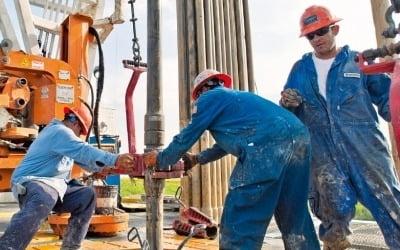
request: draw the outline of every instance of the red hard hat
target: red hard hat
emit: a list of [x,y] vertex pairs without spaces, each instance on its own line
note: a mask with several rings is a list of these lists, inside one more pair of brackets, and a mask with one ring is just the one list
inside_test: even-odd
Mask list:
[[192,98],[196,101],[199,96],[198,92],[202,87],[202,86],[210,80],[215,78],[220,80],[224,82],[224,87],[229,88],[231,87],[232,82],[232,78],[228,75],[217,71],[212,69],[207,69],[198,74],[194,80],[194,88],[192,92]]
[[92,121],[92,116],[90,112],[87,108],[81,107],[71,107],[73,108],[68,107],[64,107],[64,114],[73,113],[78,118],[82,125],[82,133],[83,135],[87,135]]
[[300,26],[301,32],[300,37],[324,27],[335,23],[342,20],[341,18],[334,17],[327,8],[322,6],[316,5],[312,5],[305,10],[301,17],[300,22]]

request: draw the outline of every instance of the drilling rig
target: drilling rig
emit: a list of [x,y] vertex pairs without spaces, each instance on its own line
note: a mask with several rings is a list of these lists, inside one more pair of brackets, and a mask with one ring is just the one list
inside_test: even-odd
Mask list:
[[[63,108],[84,105],[92,111],[94,140],[90,137],[82,138],[95,146],[118,154],[120,145],[118,136],[103,138],[99,133],[99,104],[104,78],[104,61],[101,45],[113,29],[113,25],[124,23],[123,9],[128,3],[123,0],[113,0],[114,11],[110,16],[102,17],[106,3],[111,5],[112,1],[99,0],[52,1],[48,0],[14,0],[14,7],[0,1],[0,27],[2,38],[0,45],[0,192],[10,191],[10,181],[12,173],[24,156],[30,144],[38,134],[53,118],[63,119]],[[134,15],[132,18],[134,33],[134,60],[123,60],[123,66],[133,71],[125,96],[128,134],[129,152],[134,155],[136,164],[132,172],[115,172],[116,175],[127,174],[133,177],[145,178],[145,168],[141,154],[137,154],[135,144],[135,133],[132,96],[140,74],[146,71],[146,64],[141,62],[135,30]],[[122,210],[116,208],[114,201],[109,201],[111,197],[100,197],[95,185],[98,200],[107,200],[106,207],[96,207],[95,213],[92,217],[89,232],[104,236],[110,236],[127,229],[129,216]],[[48,221],[54,232],[62,237],[68,223],[69,214],[49,214]],[[157,179],[178,178],[182,177],[184,171],[182,163],[177,163],[166,170],[153,172],[150,177]],[[75,166],[71,174],[72,179],[83,176],[83,170]],[[95,92],[90,80],[92,73],[97,80],[97,88]],[[103,185],[107,194],[115,191]],[[11,21],[19,18],[19,28]],[[133,16],[133,1],[128,1],[131,5],[131,11]],[[99,59],[98,66],[94,66],[97,55]],[[23,41],[23,48],[18,44],[19,40]],[[21,38],[15,32],[19,29]]]

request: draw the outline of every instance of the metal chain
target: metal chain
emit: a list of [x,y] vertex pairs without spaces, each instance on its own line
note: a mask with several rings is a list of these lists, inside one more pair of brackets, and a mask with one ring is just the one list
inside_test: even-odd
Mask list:
[[391,3],[394,8],[394,9],[396,13],[400,13],[400,0],[391,0]]
[[140,49],[139,40],[136,33],[136,23],[137,19],[134,14],[134,6],[135,0],[129,0],[128,2],[131,6],[131,14],[132,18],[130,20],[132,23],[133,33],[133,37],[132,41],[133,43],[132,47],[133,55],[133,60],[135,65],[140,65],[141,57],[140,53]]
[[386,38],[395,38],[400,32],[400,27],[397,27],[393,18],[393,15],[394,13],[399,14],[400,12],[400,0],[391,0],[391,4],[386,11],[385,15],[385,19],[388,25],[388,27],[387,29],[383,31],[382,35]]

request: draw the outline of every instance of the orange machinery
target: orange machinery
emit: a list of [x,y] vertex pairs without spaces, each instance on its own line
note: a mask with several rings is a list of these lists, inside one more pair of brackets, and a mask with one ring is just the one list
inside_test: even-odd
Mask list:
[[13,51],[11,41],[5,39],[0,44],[0,148],[0,191],[10,191],[10,179],[12,172],[25,154],[24,146],[34,139],[40,129],[50,122],[53,117],[63,119],[63,107],[82,105],[82,100],[87,101],[89,89],[88,81],[83,80],[88,78],[88,67],[87,62],[89,42],[95,39],[89,32],[89,28],[93,22],[91,18],[87,16],[77,14],[69,16],[62,24],[60,38],[61,44],[60,59],[53,59],[24,53],[23,51]]
[[[89,31],[93,22],[91,17],[80,14],[72,14],[65,19],[61,26],[59,59],[54,59],[28,54],[22,51],[13,51],[11,41],[5,39],[0,44],[0,186],[0,192],[10,191],[10,179],[13,171],[25,155],[26,148],[39,132],[46,125],[54,118],[63,119],[63,107],[68,106],[74,106],[85,105],[89,98],[89,94],[92,89],[88,80],[88,47],[95,38]],[[129,216],[122,211],[114,214],[94,214],[91,223],[89,232],[105,235],[112,235],[117,232],[127,230]],[[65,214],[60,215],[52,214],[48,217],[50,225],[58,236],[62,236],[68,222],[69,215]],[[76,178],[82,174],[83,170],[75,166],[71,175]]]

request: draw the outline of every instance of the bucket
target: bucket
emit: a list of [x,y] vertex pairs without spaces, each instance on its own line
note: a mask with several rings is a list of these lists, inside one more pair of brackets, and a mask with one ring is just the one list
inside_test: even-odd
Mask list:
[[117,206],[118,198],[118,185],[109,185],[101,186],[97,185],[99,186],[94,186],[97,198],[96,201],[95,214],[113,214],[114,210]]

